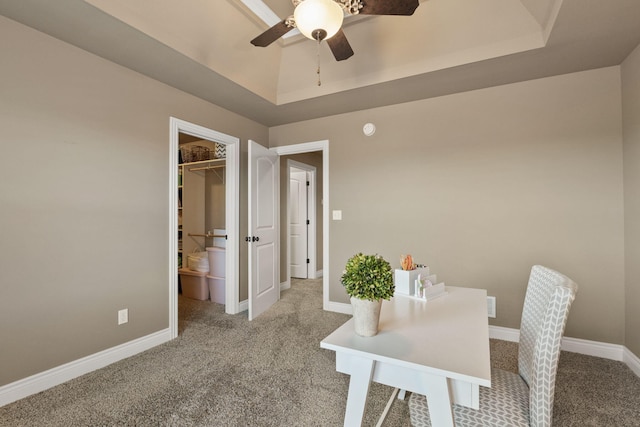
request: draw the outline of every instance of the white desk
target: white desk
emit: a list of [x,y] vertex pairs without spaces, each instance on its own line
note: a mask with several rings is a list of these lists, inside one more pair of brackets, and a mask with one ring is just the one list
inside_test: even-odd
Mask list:
[[319,346],[336,352],[336,371],[351,375],[344,424],[349,427],[361,425],[369,387],[371,381],[426,395],[428,401],[433,427],[454,426],[451,408],[451,402],[477,409],[479,405],[479,386],[491,387],[491,378],[486,291],[478,289],[447,287],[448,295],[426,302],[403,296],[396,296],[389,301],[383,301],[378,334],[373,337],[360,337],[354,333],[353,318],[348,321],[323,340]]

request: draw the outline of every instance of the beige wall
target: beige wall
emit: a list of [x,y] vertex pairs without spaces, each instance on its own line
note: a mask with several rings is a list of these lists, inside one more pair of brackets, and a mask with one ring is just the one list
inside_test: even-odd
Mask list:
[[626,324],[625,345],[636,355],[640,355],[640,336],[638,332],[640,328],[640,153],[640,45],[624,62],[621,67],[622,79],[623,130],[624,142],[625,247],[626,312]]
[[[543,79],[276,127],[270,129],[1,17],[0,38],[13,41],[0,45],[3,66],[0,87],[1,128],[0,192],[0,386],[168,327],[168,262],[174,262],[168,251],[169,117],[173,116],[241,138],[240,236],[246,235],[247,139],[275,146],[330,139],[330,208],[343,210],[343,221],[330,222],[330,301],[348,302],[339,280],[346,259],[357,251],[380,253],[398,267],[400,254],[412,253],[418,262],[428,263],[446,284],[485,288],[498,299],[498,317],[491,324],[517,328],[529,269],[536,262],[564,271],[581,285],[567,328],[567,336],[624,344],[639,355],[640,343],[637,337],[640,271],[634,264],[640,249],[640,224],[636,224],[639,186],[640,54],[637,49],[622,66]],[[246,247],[240,243],[240,300],[247,299]],[[374,137],[363,137],[360,127],[369,120],[379,127]],[[117,310],[129,307],[130,323],[117,327]],[[624,132],[624,204],[623,199],[623,128]],[[626,237],[626,284],[624,262]]]
[[312,166],[316,167],[316,195],[315,199],[316,211],[316,270],[321,270],[323,263],[323,211],[322,206],[323,184],[323,179],[322,152],[311,152],[280,157],[280,211],[282,214],[280,220],[280,282],[286,282],[289,278],[289,268],[287,265],[287,250],[289,242],[287,240],[287,196],[286,192],[287,186],[287,160],[292,160]]
[[[400,254],[411,253],[417,261],[431,266],[438,278],[448,284],[484,288],[497,297],[497,318],[490,323],[518,329],[527,279],[531,266],[538,263],[563,271],[581,285],[567,326],[567,336],[619,344],[624,342],[624,257],[620,69],[615,67],[536,80],[399,105],[368,110],[270,128],[270,147],[329,138],[330,184],[329,210],[342,210],[343,221],[330,221],[330,301],[348,302],[339,278],[347,258],[357,252],[380,253],[398,268]],[[363,136],[362,124],[373,121],[378,129],[373,137]]]
[[[66,44],[0,16],[0,39],[12,42],[0,44],[2,79],[0,86],[0,144],[3,153],[0,157],[0,322],[0,386],[169,327],[168,265],[176,259],[169,254],[169,119],[171,115],[242,139],[240,198],[246,200],[246,164],[247,138],[267,143],[268,128]],[[241,299],[246,293],[246,248],[241,244]],[[117,310],[129,308],[129,324],[117,326]],[[246,235],[246,201],[241,206],[240,235]]]

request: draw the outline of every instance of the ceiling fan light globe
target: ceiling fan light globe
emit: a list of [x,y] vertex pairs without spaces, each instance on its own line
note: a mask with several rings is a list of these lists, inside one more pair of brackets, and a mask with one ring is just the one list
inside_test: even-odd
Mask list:
[[326,39],[330,38],[340,30],[343,20],[344,14],[341,6],[333,0],[305,0],[296,6],[294,13],[294,18],[296,26],[303,35],[312,40],[316,40],[315,31],[322,30],[326,32]]

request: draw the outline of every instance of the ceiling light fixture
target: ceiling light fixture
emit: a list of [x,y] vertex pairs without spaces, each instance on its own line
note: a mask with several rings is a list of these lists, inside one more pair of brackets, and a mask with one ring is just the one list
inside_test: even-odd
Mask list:
[[295,9],[294,14],[295,25],[304,36],[310,39],[317,41],[317,68],[318,86],[321,86],[320,69],[320,42],[333,36],[338,33],[342,25],[344,15],[342,6],[333,0],[294,0]]
[[303,35],[310,39],[319,41],[330,38],[336,34],[340,29],[342,25],[344,15],[342,7],[338,3],[333,0],[302,0],[296,6],[294,12],[295,25]]
[[[255,46],[266,47],[280,38],[296,27],[306,37],[317,42],[318,83],[320,87],[320,45],[322,40],[327,40],[328,45],[336,60],[341,61],[350,58],[354,53],[344,33],[341,28],[345,14],[352,15],[360,14],[367,15],[412,15],[419,4],[419,0],[292,0],[294,7],[294,14],[277,23],[255,38],[250,42]],[[242,0],[246,5],[247,0]]]

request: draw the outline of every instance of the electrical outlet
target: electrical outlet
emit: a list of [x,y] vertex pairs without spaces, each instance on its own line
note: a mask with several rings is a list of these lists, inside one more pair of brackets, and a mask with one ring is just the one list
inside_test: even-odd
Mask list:
[[496,318],[496,297],[492,296],[488,296],[487,299],[487,303],[488,317],[492,318]]
[[128,309],[123,309],[118,311],[118,325],[120,325],[128,322]]

